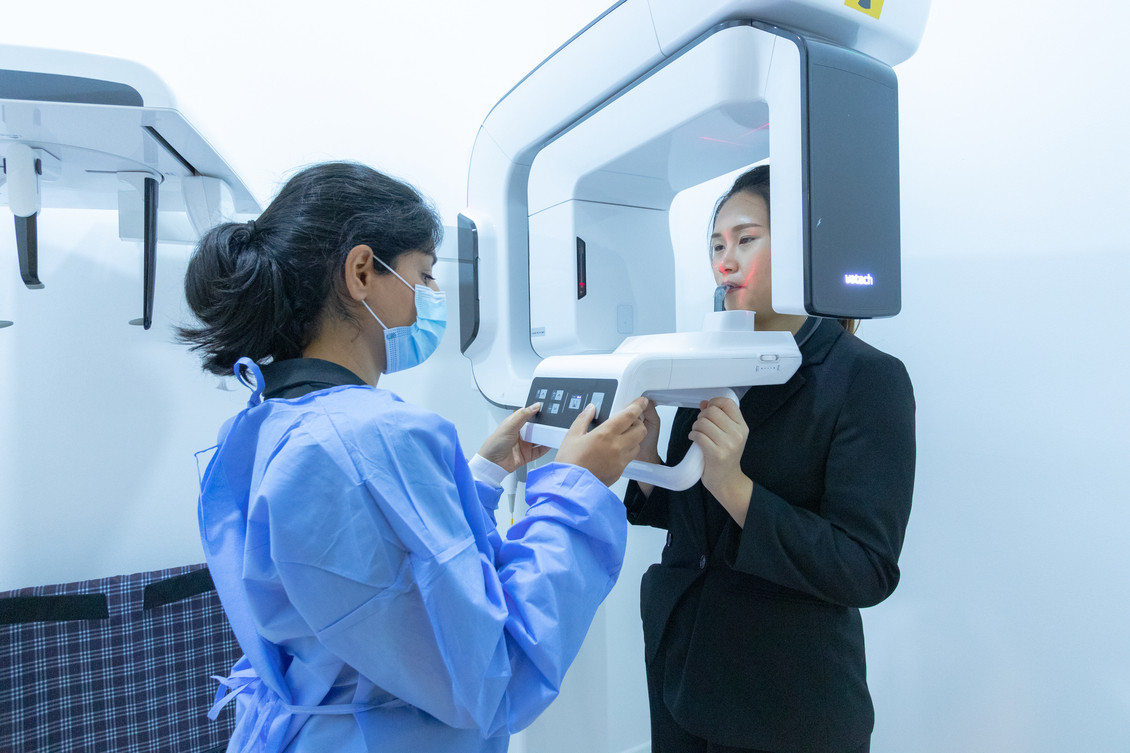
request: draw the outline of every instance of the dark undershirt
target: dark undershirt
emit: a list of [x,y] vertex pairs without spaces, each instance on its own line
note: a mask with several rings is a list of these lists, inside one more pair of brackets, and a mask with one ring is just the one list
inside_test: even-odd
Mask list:
[[263,399],[281,398],[286,399],[297,398],[312,392],[344,385],[352,385],[365,386],[365,382],[348,369],[332,362],[311,358],[295,358],[272,363],[261,368],[265,384]]

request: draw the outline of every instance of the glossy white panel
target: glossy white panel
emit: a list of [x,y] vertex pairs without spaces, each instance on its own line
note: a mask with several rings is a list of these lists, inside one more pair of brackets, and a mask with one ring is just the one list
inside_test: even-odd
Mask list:
[[693,3],[680,0],[648,0],[660,45],[664,53],[670,55],[715,24],[734,19],[754,19],[794,30],[811,32],[868,55],[893,66],[908,59],[918,48],[930,10],[930,0],[875,2],[878,18],[851,7],[842,0],[700,0]]

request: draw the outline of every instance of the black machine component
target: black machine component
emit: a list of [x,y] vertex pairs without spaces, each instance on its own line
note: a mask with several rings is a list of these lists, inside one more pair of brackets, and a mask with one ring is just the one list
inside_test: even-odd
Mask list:
[[189,172],[193,176],[201,175],[190,162],[182,155],[152,126],[143,126],[143,129]]
[[900,214],[897,77],[890,67],[861,53],[775,27],[754,23],[758,27],[794,42],[801,53],[802,192],[805,197],[803,212],[805,309],[811,315],[839,318],[891,317],[901,310]]
[[128,324],[142,326],[146,331],[152,326],[155,290],[156,252],[158,233],[158,210],[159,184],[156,179],[147,177],[144,181],[143,194],[144,205],[143,214],[143,314],[141,318],[131,320]]
[[810,237],[805,305],[824,315],[863,318],[893,316],[901,310],[901,263],[897,81],[894,72],[886,65],[856,52],[809,40],[808,45],[807,86],[807,175],[810,194],[809,213],[806,222]]
[[478,334],[480,317],[478,271],[478,233],[475,222],[460,213],[457,220],[459,275],[460,343],[461,353],[465,353]]
[[[22,280],[28,289],[44,289],[44,285],[38,277],[38,248],[37,213],[27,217],[15,216],[15,231],[19,264]],[[34,168],[37,175],[42,175],[42,162],[37,158],[34,162]],[[0,166],[6,174],[8,168],[7,159],[0,161]]]
[[37,214],[29,217],[15,217],[15,230],[20,271],[22,280],[28,289],[41,289],[45,287],[38,277],[37,250]]
[[538,377],[533,380],[525,405],[542,402],[541,410],[530,422],[567,429],[588,404],[593,403],[598,407],[593,425],[601,423],[609,417],[617,386],[617,379],[553,377]]
[[577,299],[579,300],[585,297],[587,293],[587,274],[586,245],[584,240],[576,236],[577,274]]
[[0,69],[0,99],[86,104],[93,104],[143,107],[143,99],[140,93],[131,86],[116,82],[58,74]]

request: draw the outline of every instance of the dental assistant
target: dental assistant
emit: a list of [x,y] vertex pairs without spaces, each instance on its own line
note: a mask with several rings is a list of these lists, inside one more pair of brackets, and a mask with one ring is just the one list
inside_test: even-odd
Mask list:
[[553,700],[598,607],[617,579],[626,545],[625,510],[608,488],[637,453],[644,435],[642,399],[590,432],[591,406],[573,425],[554,462],[528,473],[528,514],[500,539],[494,520],[503,476],[547,452],[520,439],[519,430],[539,406],[518,411],[505,420],[468,462],[451,423],[376,386],[381,375],[417,366],[435,350],[446,326],[446,306],[432,273],[443,225],[434,211],[413,188],[360,164],[334,163],[307,168],[290,179],[258,220],[220,225],[205,234],[190,262],[185,282],[188,303],[201,324],[180,330],[213,374],[237,374],[254,389],[248,407],[224,425],[201,484],[200,525],[206,558],[226,613],[245,654],[222,682],[212,714],[235,698],[237,719],[228,752],[506,751],[510,734],[529,725]]
[[[718,398],[695,409],[680,409],[674,418],[666,460],[671,466],[681,461],[693,441],[702,449],[705,463],[700,483],[682,493],[630,482],[625,498],[630,522],[668,530],[661,561],[645,573],[641,593],[653,751],[665,753],[866,753],[875,718],[866,680],[865,652],[860,609],[879,603],[892,593],[899,581],[898,559],[911,506],[915,463],[914,397],[904,364],[853,336],[856,322],[782,314],[772,309],[769,168],[763,165],[740,176],[716,205],[709,258],[727,310],[755,310],[755,329],[792,332],[802,355],[801,367],[786,384],[751,388],[738,403]],[[639,459],[658,463],[659,416],[651,408],[643,415],[650,430]]]

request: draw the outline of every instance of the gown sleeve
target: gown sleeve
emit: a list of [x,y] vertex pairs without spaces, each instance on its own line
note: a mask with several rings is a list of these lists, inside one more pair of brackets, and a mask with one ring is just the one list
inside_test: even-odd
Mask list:
[[826,462],[824,493],[817,513],[789,503],[755,482],[744,527],[730,526],[725,556],[731,567],[843,606],[866,607],[879,603],[893,592],[900,578],[897,563],[910,511],[915,465],[914,399],[909,377],[900,361],[886,357],[864,361],[854,374],[836,423]]
[[619,575],[626,544],[626,521],[622,503],[587,470],[555,463],[530,472],[527,484],[528,514],[500,540],[490,519],[499,491],[474,481],[450,423],[423,411],[358,429],[355,438],[340,427],[308,427],[291,435],[263,476],[259,494],[269,498],[271,555],[287,597],[322,644],[374,684],[451,726],[478,729],[483,737],[512,733],[529,725],[553,700],[598,608]]

